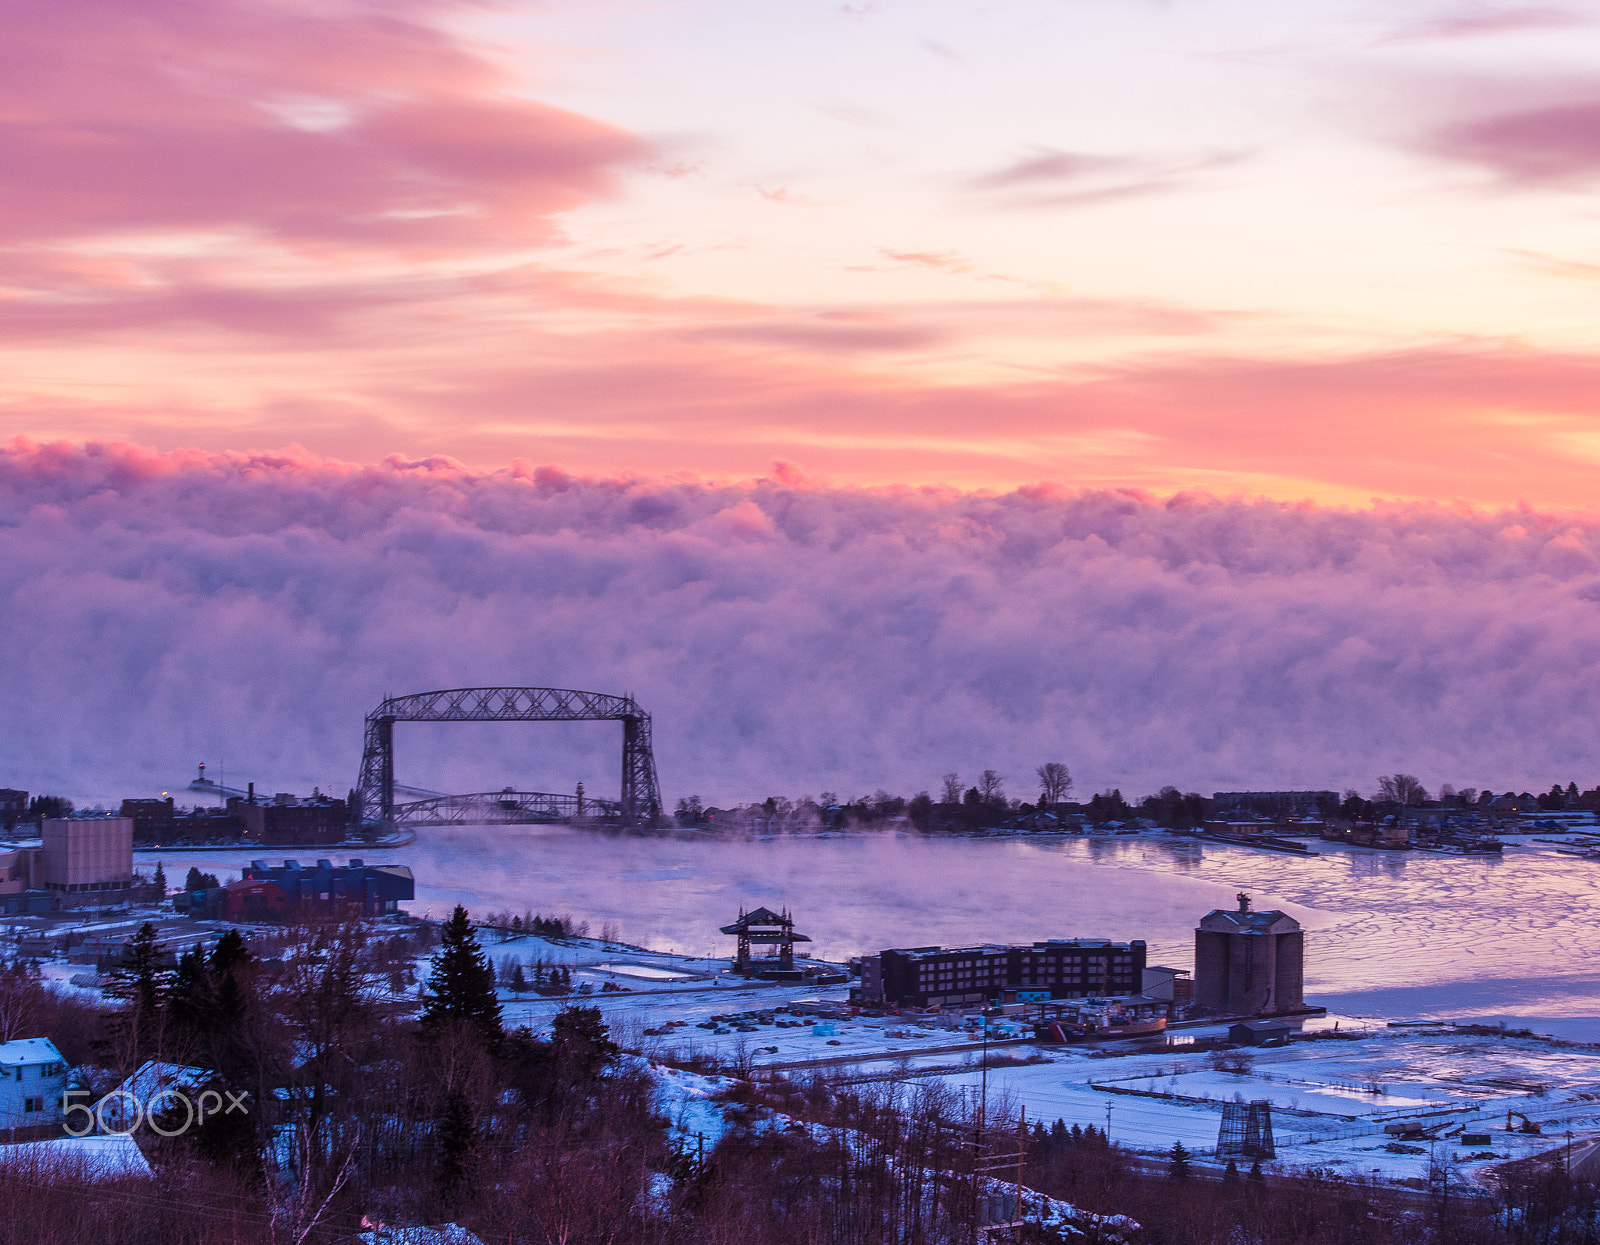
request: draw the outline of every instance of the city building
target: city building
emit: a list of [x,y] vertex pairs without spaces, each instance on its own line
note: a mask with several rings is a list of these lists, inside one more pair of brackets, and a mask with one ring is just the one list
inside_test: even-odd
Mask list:
[[347,801],[317,794],[301,800],[288,793],[279,793],[269,801],[257,803],[251,783],[251,792],[245,799],[229,798],[228,809],[242,819],[244,839],[267,846],[310,846],[340,844],[350,835]]
[[1303,934],[1297,920],[1280,911],[1253,912],[1248,894],[1239,893],[1237,910],[1214,910],[1201,919],[1195,933],[1195,1003],[1201,1008],[1232,1015],[1255,1015],[1303,1010]]
[[125,799],[121,802],[120,815],[133,821],[133,841],[140,843],[168,843],[174,841],[176,814],[174,801],[170,796],[162,799]]
[[979,1005],[1006,999],[1021,1002],[1135,995],[1141,991],[1146,953],[1146,942],[1115,943],[1104,939],[1051,939],[1026,946],[985,945],[959,948],[935,946],[886,950],[863,961],[862,1000],[914,1007]]
[[66,1087],[66,1065],[59,1051],[48,1038],[30,1038],[0,1043],[0,1129],[9,1130],[33,1129],[54,1129],[62,1119],[63,1093]]
[[79,901],[74,897],[81,895],[94,902],[107,902],[127,898],[135,883],[132,861],[133,820],[126,817],[45,818],[41,825],[42,845],[33,864],[32,883],[38,889],[57,892],[68,905]]

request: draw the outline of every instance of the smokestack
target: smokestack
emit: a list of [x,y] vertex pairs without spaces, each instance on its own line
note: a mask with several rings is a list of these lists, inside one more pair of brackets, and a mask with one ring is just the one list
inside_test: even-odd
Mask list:
[[256,802],[254,792],[254,783],[252,781],[247,784],[248,792],[247,801],[249,805],[254,806]]
[[1239,912],[1242,914],[1250,912],[1250,897],[1248,893],[1240,892],[1236,896],[1239,903]]

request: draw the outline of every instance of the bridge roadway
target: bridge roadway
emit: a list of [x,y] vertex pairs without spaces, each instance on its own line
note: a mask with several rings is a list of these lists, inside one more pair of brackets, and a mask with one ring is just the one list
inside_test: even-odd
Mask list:
[[586,819],[605,820],[620,818],[622,810],[619,802],[577,795],[505,789],[501,791],[435,796],[394,806],[392,823],[398,827],[480,824],[554,824]]

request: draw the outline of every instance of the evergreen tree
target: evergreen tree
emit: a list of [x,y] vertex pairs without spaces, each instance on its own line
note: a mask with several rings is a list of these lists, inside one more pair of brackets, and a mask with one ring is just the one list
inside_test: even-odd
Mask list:
[[198,943],[180,957],[169,991],[169,1012],[172,1022],[188,1036],[199,1039],[208,1035],[213,1018],[214,998],[212,982],[202,947]]
[[208,873],[202,873],[196,866],[191,866],[186,875],[184,887],[186,892],[217,888],[219,884],[216,876]]
[[528,985],[522,964],[518,961],[514,966],[511,976],[510,987],[513,991],[519,994],[523,993],[528,989]]
[[1228,1162],[1223,1174],[1222,1183],[1226,1185],[1233,1185],[1238,1183],[1240,1178],[1236,1162],[1231,1159]]
[[1265,1178],[1258,1158],[1253,1163],[1248,1175],[1248,1179],[1253,1182],[1259,1184],[1265,1184]]
[[153,877],[153,884],[159,891],[160,895],[164,898],[167,893],[167,879],[162,862],[158,861],[155,870]]
[[106,989],[112,996],[131,1002],[139,1020],[148,1020],[159,1012],[164,1002],[172,972],[162,967],[156,930],[153,924],[145,922],[126,947],[123,962],[111,971],[112,982]]
[[224,933],[212,950],[207,965],[212,991],[210,1025],[210,1040],[214,1067],[226,1076],[240,1078],[247,1077],[249,1060],[244,1032],[252,996],[246,977],[254,958],[240,932],[231,929]]
[[75,808],[72,802],[64,797],[52,795],[37,795],[30,800],[26,816],[37,823],[47,818],[61,818],[70,817]]
[[1170,1151],[1169,1174],[1172,1179],[1181,1181],[1189,1179],[1191,1172],[1190,1154],[1180,1141],[1175,1141]]
[[173,972],[162,965],[155,927],[147,921],[128,943],[121,962],[110,971],[106,994],[129,1005],[108,1017],[103,1037],[96,1042],[97,1047],[119,1065],[135,1066],[139,1060],[160,1055],[168,992]]
[[424,1007],[422,1022],[425,1029],[435,1032],[453,1023],[464,1023],[477,1030],[487,1043],[497,1045],[503,1036],[500,1007],[495,992],[494,970],[478,943],[464,907],[458,905],[442,929],[440,950],[433,960],[428,986],[429,995]]
[[584,1084],[596,1079],[617,1059],[620,1049],[611,1039],[598,1007],[567,1007],[552,1020],[551,1041],[559,1079],[566,1084]]
[[436,1171],[437,1191],[442,1201],[449,1205],[465,1192],[470,1183],[477,1137],[471,1106],[465,1095],[458,1090],[451,1090],[446,1097],[439,1116],[436,1134],[438,1147]]

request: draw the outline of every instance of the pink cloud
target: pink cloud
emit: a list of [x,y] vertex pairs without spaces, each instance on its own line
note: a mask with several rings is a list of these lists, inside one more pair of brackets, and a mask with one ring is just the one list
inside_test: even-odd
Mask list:
[[1600,171],[1600,103],[1591,100],[1504,113],[1453,123],[1434,132],[1425,141],[1425,149],[1435,155],[1480,166],[1513,187],[1578,187],[1588,184]]
[[[0,679],[27,712],[0,720],[8,783],[103,798],[177,783],[203,758],[277,789],[348,786],[358,759],[361,717],[384,693],[504,680],[633,691],[653,713],[667,792],[722,800],[781,792],[928,788],[946,770],[1002,769],[1019,792],[1040,760],[1066,759],[1084,787],[1372,786],[1377,774],[1403,768],[1437,783],[1520,788],[1573,780],[1592,786],[1600,729],[1588,707],[1600,691],[1600,523],[1593,514],[1390,505],[1362,510],[1040,486],[998,494],[824,487],[783,468],[755,483],[722,486],[685,479],[587,477],[528,462],[486,472],[440,457],[348,464],[304,452],[161,454],[131,446],[15,443],[0,454]],[[526,733],[444,734],[417,728],[400,745],[409,777],[437,784],[614,782],[611,740]]]
[[7,169],[8,191],[0,203],[0,242],[41,242],[141,230],[239,230],[298,245],[460,250],[547,237],[550,215],[606,192],[612,167],[644,154],[638,140],[591,119],[513,96],[493,65],[431,24],[443,4],[355,5],[157,0],[135,6],[99,0],[70,9],[34,0],[9,7],[0,67],[0,161]]

